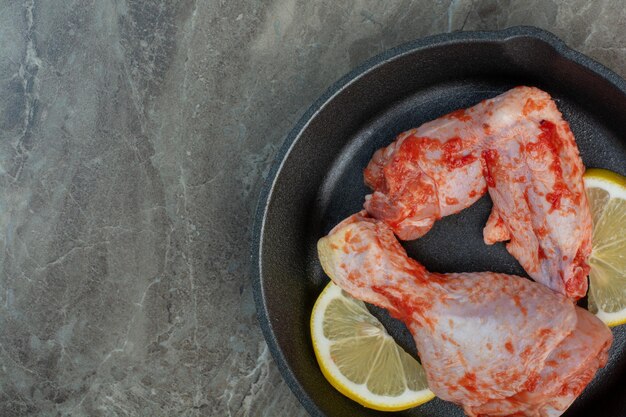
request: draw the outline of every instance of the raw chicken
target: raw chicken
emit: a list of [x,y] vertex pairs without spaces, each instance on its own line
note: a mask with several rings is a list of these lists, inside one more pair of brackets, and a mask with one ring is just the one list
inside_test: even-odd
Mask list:
[[427,232],[437,219],[457,212],[471,205],[488,190],[493,202],[493,208],[484,230],[484,241],[488,244],[508,240],[507,249],[533,279],[573,299],[583,297],[587,292],[588,258],[591,251],[592,222],[582,180],[584,169],[572,132],[548,94],[536,88],[518,87],[492,99],[486,100],[466,110],[457,111],[402,134],[389,146],[376,152],[364,172],[365,181],[375,192],[366,197],[365,208],[373,217],[385,221],[401,240],[415,239]]
[[364,171],[365,183],[375,191],[366,197],[365,208],[373,216],[386,222],[401,240],[411,240],[421,237],[433,226],[434,222],[442,217],[456,213],[471,205],[487,192],[487,185],[483,173],[480,155],[480,148],[484,138],[484,132],[476,132],[476,120],[480,119],[484,112],[482,103],[469,109],[455,112],[401,134],[397,138],[391,145],[377,151]]
[[560,415],[580,393],[606,361],[612,335],[607,326],[588,312],[575,306],[568,298],[532,281],[520,277],[494,273],[437,274],[428,272],[423,266],[408,256],[387,225],[363,212],[347,218],[317,243],[322,267],[335,283],[354,297],[387,309],[395,317],[404,321],[413,336],[432,391],[441,398],[462,405],[469,416],[506,416],[513,415],[544,417]]

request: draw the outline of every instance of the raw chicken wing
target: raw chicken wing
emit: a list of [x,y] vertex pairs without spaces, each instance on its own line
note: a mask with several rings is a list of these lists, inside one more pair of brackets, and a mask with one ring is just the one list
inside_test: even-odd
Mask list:
[[374,217],[387,223],[401,240],[415,239],[427,232],[437,219],[457,212],[471,205],[488,190],[493,202],[493,209],[484,230],[484,239],[487,244],[508,240],[507,248],[533,279],[573,299],[583,297],[587,290],[588,259],[591,249],[591,218],[582,180],[584,170],[572,132],[548,94],[536,88],[518,87],[492,99],[486,100],[469,109],[457,111],[402,134],[391,145],[376,152],[364,172],[365,181],[374,191],[366,200],[364,207]]

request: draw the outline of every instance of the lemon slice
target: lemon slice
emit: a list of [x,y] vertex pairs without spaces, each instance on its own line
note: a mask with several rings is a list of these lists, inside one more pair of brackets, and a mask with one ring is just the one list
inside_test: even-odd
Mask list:
[[398,346],[382,325],[367,309],[364,303],[351,297],[334,284],[330,282],[316,301],[311,318],[311,332],[314,350],[322,372],[328,381],[342,394],[366,407],[383,411],[399,411],[420,405],[434,398],[434,394],[428,388],[424,369],[415,359]]
[[590,287],[588,299],[589,310],[610,326],[614,326],[626,323],[626,178],[610,171],[599,169],[588,169],[583,177],[593,219],[593,247],[590,259]]

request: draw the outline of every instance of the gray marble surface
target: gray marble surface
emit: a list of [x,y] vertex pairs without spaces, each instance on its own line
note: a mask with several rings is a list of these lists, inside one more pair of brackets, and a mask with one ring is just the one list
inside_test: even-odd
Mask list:
[[280,378],[256,321],[247,264],[251,222],[260,186],[285,134],[312,101],[345,72],[380,51],[424,35],[457,30],[495,29],[520,24],[534,25],[551,30],[574,47],[626,76],[626,11],[621,1],[491,0],[382,1],[374,0],[319,1],[305,0],[229,1],[91,0],[0,0],[0,389],[0,416],[306,416],[305,412]]

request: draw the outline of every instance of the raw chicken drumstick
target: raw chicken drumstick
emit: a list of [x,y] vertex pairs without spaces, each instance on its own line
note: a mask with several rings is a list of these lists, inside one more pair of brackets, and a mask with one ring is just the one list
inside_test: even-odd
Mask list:
[[518,87],[492,99],[486,100],[466,110],[459,110],[399,135],[394,143],[376,152],[364,172],[365,181],[374,191],[366,200],[364,207],[370,215],[387,223],[401,240],[417,239],[429,230],[436,220],[470,206],[488,190],[493,202],[493,208],[484,230],[484,240],[488,245],[500,241],[509,241],[506,247],[533,279],[573,299],[583,297],[587,292],[588,259],[591,249],[592,222],[582,180],[584,169],[572,132],[550,96],[537,88]]
[[405,323],[413,336],[432,391],[441,398],[462,405],[469,416],[508,416],[549,417],[561,415],[607,361],[607,352],[612,340],[612,333],[601,321],[587,311],[575,306],[568,298],[532,281],[520,277],[489,272],[477,273],[443,274],[430,273],[420,264],[408,256],[387,225],[362,212],[346,219],[318,242],[319,257],[325,271],[337,285],[356,298],[387,309],[392,315]]

